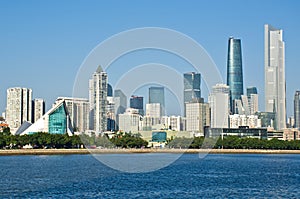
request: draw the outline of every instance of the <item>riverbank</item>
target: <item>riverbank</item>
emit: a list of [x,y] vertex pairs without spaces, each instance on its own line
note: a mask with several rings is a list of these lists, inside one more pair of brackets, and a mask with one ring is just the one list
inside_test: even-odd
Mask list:
[[246,149],[18,149],[14,150],[0,150],[0,156],[15,155],[61,155],[84,154],[120,154],[141,153],[196,153],[227,154],[300,154],[300,150],[278,150]]

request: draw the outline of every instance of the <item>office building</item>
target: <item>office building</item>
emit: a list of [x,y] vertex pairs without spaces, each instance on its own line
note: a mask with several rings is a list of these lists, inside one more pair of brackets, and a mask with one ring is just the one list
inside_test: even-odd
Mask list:
[[239,100],[241,99],[241,95],[243,95],[243,76],[242,61],[241,40],[230,37],[228,41],[228,48],[227,69],[227,85],[229,86],[230,90],[230,107],[231,113],[235,113],[234,102],[234,100]]
[[265,26],[265,50],[264,48],[265,54],[265,104],[266,112],[274,112],[275,114],[276,124],[275,129],[280,130],[286,128],[286,93],[285,86],[286,88],[285,73],[285,44],[283,40],[283,31],[275,28],[267,24]]
[[[191,72],[189,73],[184,73],[184,103],[197,102],[201,102],[201,73]],[[186,114],[185,112],[184,110],[184,114]]]
[[89,117],[90,105],[88,99],[83,98],[63,97],[58,97],[56,100],[55,104],[60,103],[62,102],[60,101],[65,101],[65,102],[67,109],[71,122],[72,126],[76,132],[84,132],[89,129]]
[[139,111],[138,109],[128,108],[125,113],[121,114],[119,114],[119,131],[130,133],[136,133],[140,130],[142,130],[142,117],[139,113]]
[[32,102],[32,123],[34,123],[35,122],[45,114],[45,101],[42,99],[34,99]]
[[89,91],[90,113],[90,129],[96,131],[97,133],[106,131],[107,127],[107,109],[106,111],[107,105],[107,73],[102,70],[101,66],[99,66],[96,71],[92,76],[92,77],[89,81]]
[[121,91],[123,90],[118,89],[114,91],[114,95],[115,109],[116,115],[120,114],[125,112],[127,107],[127,96]]
[[28,88],[24,88],[16,87],[15,88],[11,88],[7,89],[7,99],[6,114],[6,118],[7,124],[8,124],[12,134],[14,134],[21,125],[25,122],[31,122],[32,120],[32,90]]
[[130,108],[137,109],[138,109],[138,113],[141,115],[144,115],[143,104],[143,97],[139,96],[133,96],[135,95],[131,96],[130,101]]
[[227,128],[228,126],[228,119],[230,108],[229,103],[230,105],[229,98],[229,94],[230,90],[228,85],[222,84],[215,84],[217,85],[213,86],[211,94],[209,95],[209,99],[208,99],[211,112],[211,125],[210,123],[211,128]]
[[112,87],[108,82],[107,87],[107,96],[109,97],[113,97],[113,88]]
[[161,111],[160,109],[161,116],[164,115],[165,115],[165,102],[164,87],[150,87],[149,90],[149,104],[158,103],[160,104]]
[[300,129],[300,91],[296,91],[294,97],[294,127]]
[[208,103],[204,103],[193,102],[189,103],[186,103],[186,130],[192,132],[197,132],[204,133],[204,127],[210,125],[210,112],[209,105]]

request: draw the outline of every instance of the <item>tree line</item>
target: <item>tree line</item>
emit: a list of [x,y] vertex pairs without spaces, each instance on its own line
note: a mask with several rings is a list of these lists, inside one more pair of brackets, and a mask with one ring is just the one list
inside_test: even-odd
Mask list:
[[227,149],[269,149],[300,150],[300,140],[295,140],[289,141],[274,139],[268,140],[264,140],[256,138],[250,138],[248,137],[240,138],[236,136],[227,136],[222,139],[221,137],[215,138],[206,138],[202,137],[188,138],[180,137],[172,139],[167,139],[167,147],[172,148],[189,148],[193,149],[206,148],[213,148],[218,149],[222,148]]

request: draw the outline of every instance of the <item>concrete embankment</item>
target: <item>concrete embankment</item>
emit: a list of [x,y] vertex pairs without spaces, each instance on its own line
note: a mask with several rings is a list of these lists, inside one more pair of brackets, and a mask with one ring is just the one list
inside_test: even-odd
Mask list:
[[218,154],[300,154],[300,150],[267,150],[245,149],[18,149],[14,150],[0,150],[0,156],[11,155],[60,155],[83,154],[120,154],[141,153],[202,153],[207,154],[205,153]]

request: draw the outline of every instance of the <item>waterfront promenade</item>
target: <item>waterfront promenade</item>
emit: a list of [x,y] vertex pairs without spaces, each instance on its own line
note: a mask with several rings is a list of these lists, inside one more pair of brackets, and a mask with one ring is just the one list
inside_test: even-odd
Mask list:
[[223,154],[300,154],[300,150],[273,150],[251,149],[16,149],[12,150],[0,150],[0,156],[9,155],[60,155],[83,154],[119,154],[140,153],[200,153]]

